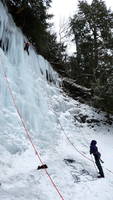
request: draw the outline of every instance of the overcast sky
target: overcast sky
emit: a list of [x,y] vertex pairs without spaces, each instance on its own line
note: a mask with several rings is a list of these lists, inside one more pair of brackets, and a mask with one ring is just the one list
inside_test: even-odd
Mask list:
[[[59,29],[62,24],[66,22],[70,15],[71,17],[77,10],[78,0],[52,0],[52,6],[50,10],[50,13],[54,14],[54,17],[52,22],[54,23],[54,28],[55,32],[59,33]],[[113,12],[113,0],[105,0],[105,2],[108,8],[110,8]],[[70,53],[71,55],[71,52],[75,51],[75,45],[70,42],[69,43],[71,47],[72,48],[68,47]],[[87,0],[87,2],[91,3],[93,1],[91,0]]]
[[[52,0],[52,6],[51,11],[54,15],[54,19],[55,27],[59,28],[58,27],[60,22],[64,20],[64,18],[66,19],[70,16],[72,16],[75,11],[77,11],[78,0]],[[113,0],[105,0],[106,4],[109,9],[110,7],[112,11],[113,9]],[[90,3],[93,1],[91,0],[86,0]]]

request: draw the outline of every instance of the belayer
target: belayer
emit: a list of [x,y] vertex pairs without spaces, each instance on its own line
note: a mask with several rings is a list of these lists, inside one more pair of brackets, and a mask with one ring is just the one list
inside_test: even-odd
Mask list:
[[92,155],[94,156],[96,165],[99,171],[100,176],[99,174],[98,178],[104,178],[104,174],[100,161],[103,162],[100,158],[101,156],[101,154],[100,154],[96,145],[98,143],[94,140],[92,140],[90,146],[90,154],[94,154]]
[[29,56],[29,49],[30,43],[28,42],[24,42],[24,45],[25,43],[24,49],[28,54]]

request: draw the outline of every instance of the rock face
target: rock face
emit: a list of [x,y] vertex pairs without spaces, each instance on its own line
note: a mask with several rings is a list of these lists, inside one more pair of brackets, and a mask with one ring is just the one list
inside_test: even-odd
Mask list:
[[83,103],[90,102],[93,95],[93,94],[92,90],[85,87],[83,87],[77,84],[71,79],[67,78],[63,78],[63,86],[68,94],[75,99],[76,99]]
[[[87,126],[94,128],[96,126],[100,126],[101,124],[110,125],[110,127],[113,123],[113,116],[108,114],[103,116],[102,118],[96,118],[98,117],[93,115],[95,114],[92,114],[92,116],[84,114],[85,113],[78,113],[74,115],[75,122],[77,122],[81,123],[81,128],[82,126],[82,124],[87,123]],[[95,109],[95,113],[99,114],[100,111],[97,109]]]

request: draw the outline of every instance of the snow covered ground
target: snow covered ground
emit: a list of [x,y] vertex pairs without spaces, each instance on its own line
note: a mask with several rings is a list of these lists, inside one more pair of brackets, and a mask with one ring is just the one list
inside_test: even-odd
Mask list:
[[[36,54],[32,46],[30,48],[30,55],[28,56],[24,49],[24,40],[27,40],[16,27],[11,17],[0,3],[0,39],[2,43],[0,50],[0,173],[0,200],[58,200],[62,199],[69,200],[113,200],[113,163],[112,159],[113,151],[113,126],[106,123],[105,113],[99,113],[93,108],[75,101],[64,95],[59,86],[61,82],[57,74],[52,69],[48,62],[46,61],[40,56]],[[104,162],[103,167],[105,175],[105,179],[97,179],[97,171],[93,162],[92,162],[86,158],[92,159],[89,153],[89,146],[92,139],[97,139],[99,151],[101,152]],[[26,135],[26,132],[21,122],[21,120],[17,112],[17,107],[29,133],[33,142],[38,151],[43,162],[48,165],[47,174],[45,170],[37,170],[37,166],[41,164],[36,155]],[[51,182],[47,175],[48,172],[62,196],[62,198]],[[49,83],[46,78],[47,72],[51,77],[54,83]],[[8,85],[9,85],[16,103],[15,106]],[[100,122],[88,123],[92,119],[100,120]],[[81,118],[87,114],[84,124]],[[6,79],[5,74],[7,75],[8,83]]]

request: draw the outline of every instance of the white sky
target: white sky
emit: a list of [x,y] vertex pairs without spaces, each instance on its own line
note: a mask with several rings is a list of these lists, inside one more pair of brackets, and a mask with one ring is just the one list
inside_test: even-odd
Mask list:
[[[55,32],[59,33],[60,26],[68,20],[69,16],[72,16],[77,10],[78,0],[52,0],[52,8],[50,9],[50,13],[54,14],[54,17],[52,22],[54,23],[54,28]],[[105,0],[105,2],[108,8],[111,8],[112,12],[113,10],[113,0]],[[73,46],[75,50],[75,44],[74,46],[72,45],[71,44],[71,48],[73,52]],[[90,3],[93,1],[91,0],[86,0]]]
[[[54,18],[55,24],[60,23],[58,22],[64,18],[69,18],[67,17],[72,16],[75,11],[77,11],[78,0],[52,0],[52,6],[51,11],[55,16]],[[113,10],[113,0],[105,0],[105,2],[108,8],[112,8],[110,9]],[[91,0],[86,0],[90,3],[93,1]]]

